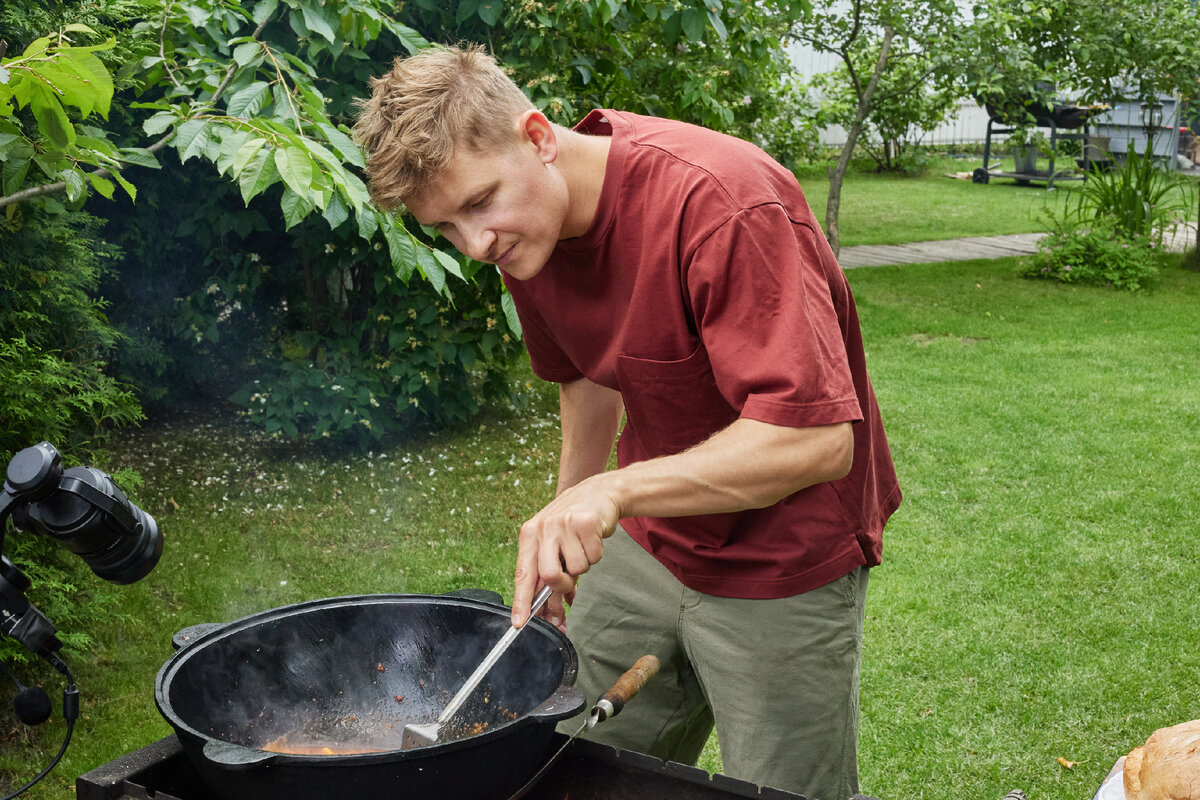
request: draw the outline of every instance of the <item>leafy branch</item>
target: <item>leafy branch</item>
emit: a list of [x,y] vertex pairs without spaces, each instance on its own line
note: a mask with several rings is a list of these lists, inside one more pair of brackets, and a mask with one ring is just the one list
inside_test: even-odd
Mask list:
[[[162,18],[136,26],[133,35],[152,39],[155,52],[140,61],[144,101],[128,103],[131,109],[155,112],[141,122],[142,133],[158,139],[146,147],[117,148],[106,131],[88,124],[91,114],[106,119],[113,99],[113,77],[92,51],[112,47],[115,39],[94,47],[74,47],[66,33],[96,34],[84,25],[69,25],[57,36],[36,40],[19,59],[4,62],[0,78],[0,158],[4,164],[0,203],[11,217],[16,204],[64,192],[71,203],[81,202],[93,190],[111,200],[115,180],[135,200],[137,191],[121,172],[127,164],[157,168],[156,153],[171,146],[183,162],[195,157],[212,163],[220,174],[237,183],[245,203],[279,186],[279,209],[288,228],[317,213],[334,229],[353,217],[359,237],[369,242],[382,235],[397,275],[406,281],[415,270],[442,289],[448,273],[463,277],[458,261],[414,238],[399,219],[374,209],[360,174],[365,162],[347,127],[335,118],[311,65],[317,58],[366,57],[362,49],[386,32],[412,53],[426,44],[420,36],[391,17],[383,0],[333,4],[314,0],[191,0],[164,5]],[[27,132],[16,112],[28,107],[38,125]],[[25,186],[27,179],[39,173],[44,181]]]

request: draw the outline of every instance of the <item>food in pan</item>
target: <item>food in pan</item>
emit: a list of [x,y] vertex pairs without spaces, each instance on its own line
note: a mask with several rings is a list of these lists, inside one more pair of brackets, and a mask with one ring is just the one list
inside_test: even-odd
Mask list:
[[375,748],[344,744],[311,743],[291,742],[286,734],[262,745],[260,749],[272,752],[302,755],[349,755],[365,753],[384,752],[384,748]]

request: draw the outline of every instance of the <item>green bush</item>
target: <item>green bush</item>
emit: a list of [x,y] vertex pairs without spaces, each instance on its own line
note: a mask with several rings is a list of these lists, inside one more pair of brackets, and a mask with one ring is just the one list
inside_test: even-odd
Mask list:
[[1031,259],[1025,273],[1027,277],[1057,280],[1064,283],[1113,287],[1133,291],[1140,289],[1156,272],[1156,255],[1160,249],[1148,238],[1126,235],[1118,223],[1111,218],[1103,217],[1087,223],[1063,223],[1039,242],[1038,251]]
[[[11,223],[0,222],[0,381],[0,470],[18,450],[45,439],[61,450],[67,463],[103,461],[103,443],[111,428],[141,419],[141,408],[129,389],[105,373],[104,366],[119,336],[105,317],[103,302],[93,297],[101,273],[120,253],[96,238],[96,220],[83,213],[14,215]],[[97,622],[112,617],[112,602],[92,593],[90,585],[98,581],[82,561],[47,537],[10,530],[0,532],[4,552],[33,583],[26,596],[56,625],[68,655],[85,652],[91,640],[86,632]],[[0,637],[0,662],[27,661],[33,657],[13,640]],[[119,476],[124,489],[136,483],[136,476],[128,473]]]
[[139,404],[127,387],[104,373],[104,365],[119,336],[105,317],[103,301],[92,297],[103,269],[117,257],[117,250],[95,239],[96,221],[84,213],[60,215],[36,215],[27,220],[15,216],[16,224],[0,224],[0,311],[0,457],[7,458],[19,449],[44,439],[81,458],[92,454],[110,428],[138,421],[143,416]]
[[502,287],[495,268],[481,268],[472,283],[455,285],[452,299],[424,281],[403,282],[363,253],[360,260],[348,263],[337,273],[342,295],[331,302],[326,299],[314,308],[317,324],[305,330],[288,329],[263,368],[265,372],[233,394],[232,401],[244,407],[246,416],[270,433],[280,432],[289,438],[329,438],[365,449],[389,434],[407,431],[422,421],[439,427],[463,421],[479,412],[481,399],[510,399],[505,376],[522,350],[513,320],[498,307]]

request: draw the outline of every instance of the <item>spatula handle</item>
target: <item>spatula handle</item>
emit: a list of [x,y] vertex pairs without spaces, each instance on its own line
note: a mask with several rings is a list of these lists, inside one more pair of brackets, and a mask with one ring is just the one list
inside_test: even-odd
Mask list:
[[618,714],[626,703],[635,696],[656,673],[660,667],[660,661],[656,656],[648,654],[643,656],[613,684],[611,688],[605,692],[592,710],[597,716],[597,721],[602,721]]

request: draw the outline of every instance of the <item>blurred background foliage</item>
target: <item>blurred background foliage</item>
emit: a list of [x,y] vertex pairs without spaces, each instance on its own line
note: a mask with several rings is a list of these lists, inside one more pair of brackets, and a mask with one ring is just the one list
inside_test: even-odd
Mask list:
[[[326,3],[316,0],[114,0],[43,3],[15,0],[0,11],[0,37],[7,42],[6,76],[0,84],[0,155],[4,165],[1,282],[15,291],[0,306],[4,342],[1,456],[20,444],[48,438],[81,456],[96,454],[105,431],[163,408],[231,399],[264,429],[293,438],[322,437],[361,448],[422,425],[449,425],[469,418],[488,400],[521,400],[505,376],[522,351],[515,316],[493,268],[469,262],[404,219],[382,215],[365,203],[360,156],[347,139],[357,99],[394,58],[431,42],[484,41],[549,117],[566,126],[600,105],[684,119],[751,138],[791,163],[815,152],[811,106],[788,76],[783,35],[805,9],[797,0],[677,2],[499,2],[420,0],[398,6],[369,0]],[[102,63],[112,85],[71,74],[72,60]],[[45,338],[42,329],[72,330],[87,346]],[[61,101],[41,95],[38,83],[58,89]],[[57,288],[30,292],[31,281]]]

